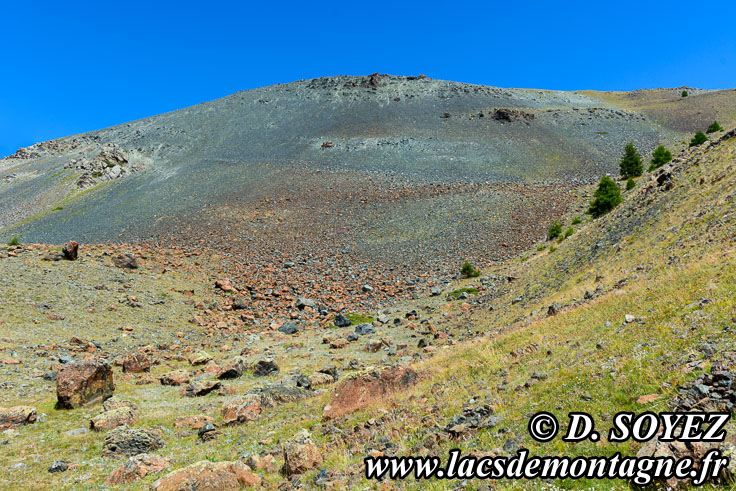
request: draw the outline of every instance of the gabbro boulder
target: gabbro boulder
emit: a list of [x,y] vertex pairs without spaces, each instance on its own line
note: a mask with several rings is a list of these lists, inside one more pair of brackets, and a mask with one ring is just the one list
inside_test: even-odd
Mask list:
[[66,365],[59,372],[57,376],[57,409],[73,409],[101,402],[111,397],[115,388],[113,380],[112,366],[106,360],[100,359],[93,361],[81,361]]

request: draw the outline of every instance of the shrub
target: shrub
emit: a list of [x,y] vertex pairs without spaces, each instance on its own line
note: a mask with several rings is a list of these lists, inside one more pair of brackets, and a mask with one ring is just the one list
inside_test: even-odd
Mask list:
[[723,127],[717,122],[719,121],[715,121],[707,128],[706,133],[710,134],[711,133],[719,131],[723,131]]
[[681,94],[681,97],[686,97],[688,96],[688,92],[685,90],[683,90]]
[[461,274],[467,278],[476,277],[480,276],[480,271],[476,270],[468,261],[465,261],[461,268]]
[[637,177],[643,174],[643,166],[641,157],[633,143],[630,142],[625,145],[624,154],[621,159],[620,166],[620,170],[621,176],[625,178],[632,177]]
[[548,239],[551,240],[555,239],[555,238],[559,237],[562,232],[562,228],[561,224],[557,221],[556,221],[549,227],[548,232]]
[[16,246],[20,244],[19,240],[17,236],[15,236],[6,244],[9,246]]
[[629,177],[626,183],[626,190],[630,190],[634,188],[636,185],[636,183],[633,177]]
[[582,223],[582,221],[581,217],[576,216],[572,221],[572,225],[576,225]]
[[652,154],[652,159],[648,171],[651,171],[662,166],[663,165],[672,160],[672,155],[670,151],[663,146],[659,145]]
[[603,176],[600,181],[598,188],[594,194],[594,199],[589,208],[588,213],[596,218],[609,212],[623,201],[619,187],[609,176]]
[[689,144],[690,147],[698,146],[704,143],[708,140],[707,136],[701,131],[698,131],[691,140]]
[[544,244],[542,244],[537,247],[537,251],[540,252],[545,250],[547,246]]
[[563,237],[566,238],[567,238],[574,234],[574,229],[573,227],[569,227],[565,232]]
[[550,248],[550,253],[555,252],[557,249],[553,244]]

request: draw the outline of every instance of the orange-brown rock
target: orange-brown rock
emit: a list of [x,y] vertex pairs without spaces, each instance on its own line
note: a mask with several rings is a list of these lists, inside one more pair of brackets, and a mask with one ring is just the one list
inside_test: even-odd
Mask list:
[[153,483],[152,489],[156,491],[175,491],[195,489],[200,490],[236,490],[245,487],[255,487],[261,485],[261,478],[252,472],[249,467],[240,461],[228,462],[219,462],[201,461],[186,467],[172,472]]
[[190,381],[190,376],[188,371],[184,370],[176,370],[163,375],[162,375],[159,380],[162,385],[177,386],[184,385]]
[[144,352],[138,352],[127,355],[123,358],[122,362],[123,372],[137,373],[148,372],[152,364],[150,358]]
[[345,415],[367,406],[375,401],[383,399],[400,390],[408,388],[417,382],[418,378],[417,372],[410,368],[391,367],[382,371],[376,370],[346,379],[335,388],[331,402],[324,409],[324,418],[331,419]]
[[74,241],[70,241],[64,245],[62,249],[63,257],[68,260],[76,260],[78,256],[78,243]]
[[0,408],[0,430],[21,426],[35,423],[37,418],[37,412],[36,408],[28,406],[13,406],[15,407],[4,408]]
[[57,379],[57,409],[71,409],[101,402],[112,396],[114,391],[113,374],[112,368],[108,362],[104,360],[82,361],[67,365],[58,372]]
[[130,407],[123,406],[102,413],[90,419],[90,429],[94,431],[106,431],[125,425],[132,425],[138,422],[138,417],[136,411]]
[[119,467],[110,475],[106,481],[106,485],[119,485],[128,484],[145,477],[150,474],[158,473],[166,469],[170,465],[170,461],[163,457],[153,454],[144,453],[132,457],[124,464]]
[[193,416],[187,416],[177,417],[174,424],[175,428],[186,428],[199,429],[207,423],[214,423],[214,418],[204,415],[195,415]]
[[291,476],[297,474],[301,474],[308,470],[320,465],[323,463],[323,459],[310,434],[307,430],[303,429],[291,439],[285,442],[282,447],[284,459],[284,471],[287,476]]

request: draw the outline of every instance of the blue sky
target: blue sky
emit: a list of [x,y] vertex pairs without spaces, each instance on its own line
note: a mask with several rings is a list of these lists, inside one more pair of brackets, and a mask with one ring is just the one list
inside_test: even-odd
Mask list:
[[39,141],[92,130],[218,98],[243,89],[320,76],[379,72],[402,75],[423,73],[434,78],[507,87],[617,90],[688,85],[705,88],[736,88],[736,5],[732,2],[534,2],[292,2],[182,2],[3,2],[0,12],[0,156]]

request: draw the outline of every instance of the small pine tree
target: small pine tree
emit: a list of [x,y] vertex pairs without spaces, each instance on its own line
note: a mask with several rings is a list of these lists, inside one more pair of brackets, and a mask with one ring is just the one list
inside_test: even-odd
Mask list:
[[548,238],[549,240],[553,240],[558,237],[559,237],[562,232],[562,228],[561,224],[557,221],[556,221],[549,227],[548,232]]
[[654,151],[652,155],[652,159],[648,171],[651,171],[655,169],[660,167],[666,163],[672,160],[672,155],[670,151],[660,144]]
[[613,179],[608,176],[603,176],[600,181],[598,188],[594,194],[594,199],[590,206],[588,213],[596,218],[607,213],[620,204],[623,200],[619,187]]
[[624,154],[621,159],[620,166],[620,170],[621,176],[625,178],[632,177],[637,177],[643,174],[643,166],[641,157],[633,143],[630,142],[625,145]]
[[683,98],[688,96],[688,92],[685,90],[683,90],[681,94],[681,98],[682,96]]
[[690,147],[698,146],[704,143],[708,140],[707,136],[701,131],[698,131],[691,140],[689,144]]
[[710,134],[711,133],[719,131],[723,131],[723,127],[719,124],[717,120],[716,120],[707,128],[706,133]]
[[480,275],[480,271],[476,270],[468,261],[465,261],[461,268],[461,272],[466,278],[477,277]]
[[626,183],[626,190],[630,190],[634,188],[636,186],[636,182],[633,177],[629,177]]
[[17,236],[15,236],[6,244],[9,246],[16,246],[20,244],[20,242]]

